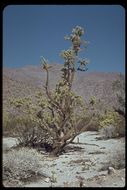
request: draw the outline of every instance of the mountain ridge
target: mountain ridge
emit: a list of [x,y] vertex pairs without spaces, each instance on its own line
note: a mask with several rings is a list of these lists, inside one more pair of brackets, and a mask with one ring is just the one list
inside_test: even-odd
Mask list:
[[[45,71],[44,70],[43,71],[41,66],[29,65],[24,66],[26,67],[18,68],[3,68],[3,98],[4,102],[8,101],[9,97],[17,97],[21,96],[34,95],[34,94],[37,90],[42,89],[45,83],[46,75]],[[91,96],[95,96],[97,99],[101,99],[105,104],[108,104],[113,105],[117,103],[116,92],[113,91],[112,86],[113,82],[120,79],[120,77],[121,73],[115,72],[83,72],[77,71],[74,80],[72,88],[77,94],[83,96],[84,101],[88,101]],[[56,84],[60,79],[61,75],[62,64],[57,64],[55,62],[49,70],[49,85],[51,89],[54,89]],[[125,81],[125,77],[122,73],[123,79]]]

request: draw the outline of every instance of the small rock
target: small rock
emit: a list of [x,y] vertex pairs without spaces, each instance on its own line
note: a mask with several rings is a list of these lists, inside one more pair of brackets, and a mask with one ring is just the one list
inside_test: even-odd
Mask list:
[[87,162],[86,165],[87,166],[91,166],[93,164],[91,162]]
[[95,161],[95,159],[94,158],[90,158],[90,162],[94,163]]
[[104,147],[100,147],[100,149],[107,149]]
[[103,183],[106,179],[106,176],[101,176],[101,178],[100,178]]
[[82,187],[87,187],[85,183],[84,182]]
[[69,183],[68,182],[63,182],[64,186],[64,187],[68,187],[69,185]]
[[47,183],[51,182],[50,181],[50,178],[45,178],[44,182],[45,181]]
[[113,167],[109,167],[108,170],[108,174],[114,174],[115,173],[115,169]]
[[85,170],[89,170],[90,166],[88,165],[86,165],[85,168]]

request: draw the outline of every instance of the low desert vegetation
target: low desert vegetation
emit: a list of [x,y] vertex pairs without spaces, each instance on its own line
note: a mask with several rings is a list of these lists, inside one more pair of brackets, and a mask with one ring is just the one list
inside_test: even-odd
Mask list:
[[101,116],[100,123],[100,129],[99,129],[101,134],[105,137],[103,138],[112,138],[125,136],[125,118],[117,112],[115,111],[106,111],[106,113]]
[[114,92],[114,94],[117,98],[117,103],[114,107],[115,111],[117,112],[124,117],[125,117],[125,81],[124,77],[120,72],[119,77],[119,79],[115,80],[112,84],[112,88]]
[[5,111],[4,109],[3,114],[3,135],[6,136],[13,136],[13,137],[17,135],[17,125],[19,125],[19,117],[20,116],[16,117],[8,111]]
[[101,171],[109,170],[108,169],[109,167],[113,167],[114,169],[119,170],[125,168],[125,146],[118,146],[118,148],[117,146],[113,152],[112,150],[110,156],[107,157],[107,162],[105,163],[103,163],[103,165],[100,170]]
[[34,149],[24,148],[25,147],[18,149],[13,149],[3,154],[3,182],[6,187],[6,185],[13,186],[18,186],[22,185],[23,182],[25,182],[25,180],[29,180],[30,179],[34,176],[38,175],[41,166],[40,161],[42,158],[40,154]]
[[[76,26],[72,31],[71,35],[65,37],[66,40],[70,40],[72,45],[71,49],[63,50],[60,55],[64,60],[63,68],[61,70],[61,78],[52,91],[49,86],[50,74],[50,68],[53,66],[42,56],[41,58],[42,72],[45,72],[46,79],[44,87],[42,91],[35,92],[34,96],[32,96],[21,98],[10,98],[10,112],[4,111],[3,114],[3,133],[8,135],[13,135],[17,136],[21,146],[36,147],[44,147],[46,151],[50,152],[51,154],[56,156],[62,153],[65,147],[74,140],[76,136],[85,131],[90,130],[100,131],[107,138],[111,138],[115,137],[124,136],[125,132],[125,121],[124,114],[120,114],[119,108],[116,108],[112,111],[106,111],[101,112],[102,106],[100,110],[99,104],[101,106],[101,100],[98,100],[93,96],[89,98],[89,102],[84,102],[83,98],[74,92],[72,88],[73,83],[75,76],[76,70],[82,71],[86,71],[88,70],[87,66],[89,62],[87,59],[84,59],[77,57],[82,47],[83,43],[86,49],[88,42],[81,39],[84,33],[84,29],[80,26]],[[123,109],[124,106],[124,100],[121,93],[119,93],[119,101]],[[118,90],[119,85],[119,81],[113,82],[113,88]],[[80,65],[77,69],[77,64],[78,62]],[[122,99],[121,101],[120,96]]]
[[111,152],[110,156],[109,161],[112,167],[113,167],[118,170],[118,169],[122,169],[125,168],[125,146],[120,147],[122,146],[120,146],[116,148],[113,154]]

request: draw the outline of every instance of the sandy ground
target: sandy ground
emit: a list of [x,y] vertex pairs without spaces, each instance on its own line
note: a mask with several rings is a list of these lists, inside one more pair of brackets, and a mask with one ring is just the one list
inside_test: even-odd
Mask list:
[[[101,169],[108,161],[109,157],[113,154],[117,147],[124,147],[125,142],[125,138],[115,139],[103,140],[99,140],[100,135],[96,132],[84,132],[77,137],[72,144],[67,146],[64,153],[58,157],[51,157],[47,154],[42,151],[42,167],[38,173],[47,175],[44,177],[42,177],[37,180],[29,182],[23,185],[23,187],[79,187],[82,183],[82,186],[87,187],[125,187],[125,169],[117,170],[113,170],[112,174],[108,174],[108,168],[102,171]],[[16,145],[17,142],[15,138],[3,138],[3,148],[4,150],[11,147]],[[110,162],[108,167],[111,167]],[[79,144],[78,142],[77,138],[79,138]]]

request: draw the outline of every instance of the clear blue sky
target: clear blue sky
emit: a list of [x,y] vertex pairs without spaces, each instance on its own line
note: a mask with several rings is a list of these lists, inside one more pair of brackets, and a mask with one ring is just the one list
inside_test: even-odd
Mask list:
[[40,56],[42,55],[52,63],[63,63],[63,59],[59,55],[61,50],[69,48],[71,45],[70,41],[65,41],[64,36],[71,33],[72,28],[79,25],[85,29],[85,35],[82,37],[86,40],[90,41],[89,47],[78,55],[83,58],[87,58],[90,60],[89,69],[90,72],[94,71],[111,72],[125,72],[125,11],[123,7],[119,5],[10,5],[5,8],[3,12],[3,67],[22,67],[26,65],[40,65]]

